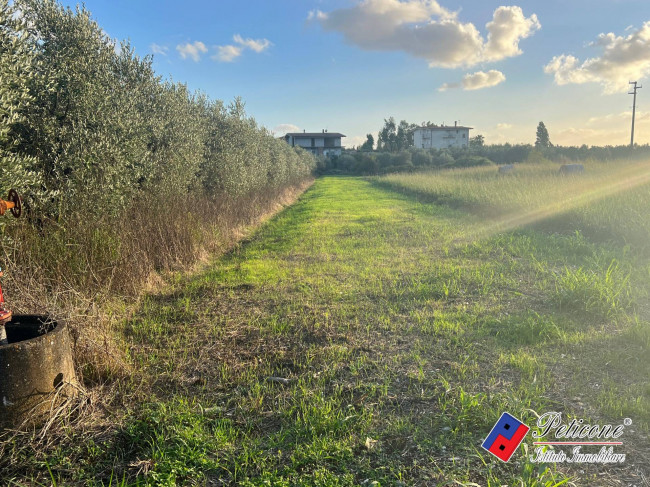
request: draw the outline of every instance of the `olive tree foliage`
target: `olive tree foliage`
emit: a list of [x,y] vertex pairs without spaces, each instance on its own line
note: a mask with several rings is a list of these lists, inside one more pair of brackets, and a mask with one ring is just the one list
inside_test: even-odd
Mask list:
[[292,184],[311,173],[315,163],[310,155],[297,152],[256,125],[255,121],[245,115],[243,102],[237,100],[227,106],[200,93],[190,92],[185,84],[162,80],[153,70],[151,56],[139,58],[127,42],[118,44],[105,33],[84,7],[65,8],[53,0],[14,0],[22,21],[14,21],[6,0],[0,0],[4,2],[3,19],[16,27],[2,29],[1,76],[17,80],[7,88],[3,81],[3,114],[10,104],[15,122],[26,124],[20,134],[3,120],[3,174],[6,163],[4,153],[13,149],[22,164],[22,188],[34,201],[33,210],[54,219],[78,210],[101,217],[118,216],[138,198],[199,196],[216,197],[245,195],[268,187]]
[[209,119],[204,158],[201,174],[204,190],[211,194],[245,195],[262,190],[266,187],[278,187],[296,183],[311,174],[315,168],[315,159],[302,149],[291,147],[282,140],[276,138],[267,130],[259,127],[254,119],[246,115],[244,102],[238,98],[226,106],[220,102],[206,105],[205,110]]
[[26,1],[15,3],[21,10],[32,35],[37,39],[36,52],[41,61],[41,79],[46,80],[50,89],[34,91],[35,102],[40,112],[33,120],[31,142],[27,150],[38,159],[44,185],[52,199],[49,209],[55,212],[65,212],[72,203],[87,208],[96,207],[106,211],[108,200],[113,199],[113,208],[119,207],[129,196],[130,182],[124,176],[134,154],[129,152],[132,146],[127,139],[130,132],[135,129],[121,104],[124,97],[120,85],[124,82],[114,68],[118,60],[113,43],[83,9],[63,9],[53,2]]
[[[40,183],[40,175],[36,167],[36,158],[28,155],[22,150],[24,144],[29,116],[34,104],[34,98],[31,94],[30,86],[36,78],[38,66],[33,51],[33,41],[24,29],[24,24],[13,8],[9,6],[7,0],[0,0],[0,168],[0,197],[6,197],[8,190],[13,187],[23,192],[29,188],[39,191]],[[2,219],[0,225],[4,225],[6,220]]]

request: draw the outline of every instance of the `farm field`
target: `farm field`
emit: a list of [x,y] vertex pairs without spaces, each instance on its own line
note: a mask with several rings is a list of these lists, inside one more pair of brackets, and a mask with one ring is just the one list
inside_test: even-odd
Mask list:
[[546,2],[491,6],[481,1],[363,0],[295,2],[280,10],[274,2],[109,2],[97,0],[0,0],[0,487],[254,486],[395,487],[650,487],[650,117],[645,105],[650,67],[650,1],[625,9],[611,0],[561,6]]
[[490,232],[508,230],[535,223],[542,230],[571,233],[577,230],[598,241],[613,240],[619,243],[634,245],[636,251],[650,251],[650,219],[646,218],[650,197],[650,163],[635,161],[596,162],[589,161],[583,174],[564,176],[560,174],[556,163],[518,164],[512,173],[499,174],[493,166],[413,174],[392,174],[379,179],[381,185],[411,194],[423,201],[436,202],[463,209],[491,219]]
[[[105,485],[443,485],[643,485],[649,477],[650,374],[649,258],[640,235],[650,227],[641,211],[650,201],[646,180],[633,177],[639,167],[601,168],[570,179],[555,178],[548,167],[528,167],[501,180],[481,169],[369,179],[346,177],[321,177],[296,203],[262,226],[252,237],[199,272],[177,276],[163,291],[146,296],[121,331],[133,374],[115,379],[121,391],[103,413],[103,425],[63,429],[33,457],[19,441],[3,453],[15,457],[13,467],[0,474],[4,483],[20,484],[25,477],[43,483]],[[622,438],[626,462],[619,466],[575,466],[530,463],[531,436],[506,465],[480,448],[480,444],[504,410],[533,426],[537,414],[555,411],[596,424],[633,420]],[[606,189],[619,181],[627,190],[615,193]],[[638,212],[638,221],[623,221],[628,212]],[[535,185],[537,201],[523,201]],[[610,230],[594,239],[596,224]],[[558,206],[573,212],[556,217]],[[589,199],[590,190],[606,193]]]

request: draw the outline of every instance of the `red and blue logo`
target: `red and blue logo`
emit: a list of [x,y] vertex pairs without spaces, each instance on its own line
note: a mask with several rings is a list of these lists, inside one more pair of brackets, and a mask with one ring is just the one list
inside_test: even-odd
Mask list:
[[508,462],[514,452],[520,445],[530,428],[508,413],[504,412],[490,432],[482,444],[483,448],[504,462]]

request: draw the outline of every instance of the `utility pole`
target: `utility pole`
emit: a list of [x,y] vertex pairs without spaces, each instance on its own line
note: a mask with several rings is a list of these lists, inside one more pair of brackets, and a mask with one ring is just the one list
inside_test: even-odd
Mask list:
[[631,138],[631,146],[633,149],[634,145],[634,136],[635,118],[636,100],[637,90],[642,88],[642,86],[637,86],[637,81],[633,81],[635,82],[629,82],[630,85],[634,85],[632,92],[627,93],[633,95],[633,108],[632,117]]

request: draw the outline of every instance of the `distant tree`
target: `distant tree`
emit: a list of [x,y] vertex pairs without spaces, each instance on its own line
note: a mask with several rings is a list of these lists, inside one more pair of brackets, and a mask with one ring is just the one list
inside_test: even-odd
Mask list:
[[393,117],[384,120],[384,125],[378,134],[377,151],[394,152],[399,152],[414,146],[414,130],[420,126],[435,127],[437,126],[431,122],[422,122],[422,125],[411,123],[405,120],[401,120],[398,125]]
[[399,151],[405,149],[408,145],[408,124],[405,120],[401,120],[399,124],[396,134],[395,142],[395,146],[394,150]]
[[374,147],[374,138],[372,134],[367,134],[367,140],[361,145],[360,150],[365,151],[372,151]]
[[396,133],[396,123],[394,117],[390,117],[389,119],[384,119],[384,125],[378,135],[378,150],[395,151]]
[[472,148],[483,148],[485,143],[484,136],[479,134],[474,137],[470,138],[469,142],[469,146]]
[[540,121],[537,128],[536,134],[536,138],[535,147],[538,148],[548,148],[552,146],[549,135],[548,131],[546,128],[544,123]]
[[413,124],[409,124],[406,120],[402,120],[397,128],[395,150],[398,151],[406,149],[413,145],[413,129],[417,126]]

